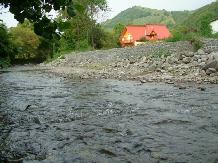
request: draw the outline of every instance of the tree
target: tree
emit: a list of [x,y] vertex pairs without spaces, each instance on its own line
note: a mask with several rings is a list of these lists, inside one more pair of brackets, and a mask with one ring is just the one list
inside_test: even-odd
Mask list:
[[114,33],[114,31],[110,29],[104,29],[104,34],[102,40],[102,48],[107,49],[116,48],[120,47],[120,45],[117,38]]
[[36,57],[37,53],[37,50],[40,43],[39,38],[30,28],[23,28],[23,27],[18,25],[17,27],[12,27],[10,30],[10,34],[13,36],[13,40],[12,41],[16,46],[18,50],[18,55],[15,57],[20,58],[26,59],[28,58],[32,58]]
[[96,18],[98,18],[101,11],[106,12],[111,9],[108,8],[107,1],[105,0],[83,0],[81,4],[85,7],[85,14],[88,16],[86,22],[87,38],[87,40],[90,40],[89,37],[91,38],[91,42],[90,42],[92,47],[94,48],[95,46],[94,42],[94,38],[96,33],[94,33],[94,27],[96,26],[97,22]]
[[121,35],[123,30],[124,30],[125,26],[126,25],[120,23],[116,25],[115,25],[113,29],[115,41],[118,43],[116,44],[119,44],[119,40],[120,36]]
[[24,28],[31,28],[29,29],[34,30],[34,24],[29,21],[30,20],[25,19],[23,23],[22,24],[20,23],[19,22],[17,26]]
[[89,38],[91,39],[89,40],[91,44],[94,49],[99,49],[103,48],[104,42],[104,41],[106,38],[104,30],[99,26],[101,25],[97,25],[93,27],[92,32],[96,34],[92,35],[93,36]]
[[73,31],[73,29],[68,29],[67,31],[66,29],[62,35],[61,39],[60,40],[60,51],[62,51],[75,50],[76,48],[76,37],[77,39],[76,34],[76,33],[77,32]]
[[52,58],[54,54],[58,51],[59,51],[60,41],[53,38],[52,40],[48,40],[43,38],[44,37],[39,37],[40,44],[39,45],[37,51],[35,60],[38,62],[42,62],[49,58]]
[[[83,41],[86,41],[86,46],[87,48],[89,44],[90,45],[94,48],[96,47],[97,38],[99,38],[99,36],[97,32],[96,34],[96,29],[98,32],[99,28],[99,27],[96,19],[99,18],[100,12],[102,15],[102,12],[107,12],[109,9],[107,5],[107,1],[105,0],[80,0],[80,4],[85,8],[84,13],[77,13],[77,14],[73,19],[67,14],[66,10],[62,11],[59,11],[56,21],[59,22],[63,20],[67,20],[71,25],[71,29],[65,30],[63,30],[64,34],[62,38],[61,37],[61,41],[65,41],[68,45],[73,46],[72,43],[76,42],[76,48],[81,51],[81,46],[83,46],[84,48],[85,42]],[[69,46],[65,46],[65,48],[69,48]]]
[[205,14],[201,16],[200,21],[200,26],[199,31],[202,36],[206,37],[210,37],[212,34],[212,28],[210,24],[211,21],[213,17],[213,13],[209,12],[205,13]]
[[10,40],[10,36],[11,37],[6,26],[4,24],[0,23],[0,67],[3,66],[1,67],[6,67],[11,64],[10,63],[11,59],[13,59],[16,52],[16,49]]
[[[29,21],[30,20],[25,19],[23,24],[19,23],[18,23],[17,27],[12,28],[12,32],[10,32],[12,36],[13,40],[11,41],[17,44],[16,45],[19,49],[18,53],[16,54],[16,58],[22,61],[26,59],[30,59],[34,62],[40,62],[44,61],[48,58],[52,58],[54,53],[59,49],[59,40],[54,39],[48,40],[40,36],[38,36],[33,32],[34,28],[34,24]],[[37,48],[32,46],[31,42],[33,43],[36,43],[37,47]],[[25,34],[27,35],[23,35],[23,31],[27,31]],[[35,41],[35,42],[33,40],[34,37]],[[21,31],[19,34],[19,30]],[[25,40],[28,39],[29,41]]]
[[[89,18],[84,12],[84,14],[78,13],[73,19],[67,14],[66,10],[64,11],[59,11],[56,20],[57,22],[61,22],[63,20],[67,20],[71,25],[71,27],[72,28],[63,30],[63,32],[60,42],[61,40],[61,49],[64,50],[74,49],[76,48],[80,50],[81,46],[80,45],[82,40],[86,39],[86,21],[90,19]],[[88,47],[88,43],[86,41],[86,43]]]
[[27,19],[32,23],[34,23],[34,31],[37,35],[42,36],[47,39],[52,39],[54,35],[58,38],[60,38],[59,34],[57,33],[57,29],[69,28],[69,23],[65,22],[57,22],[51,18],[49,17],[49,13],[53,10],[57,11],[58,10],[67,10],[68,15],[72,17],[76,15],[77,12],[84,12],[84,8],[77,2],[74,3],[72,0],[30,0],[32,1],[26,0],[0,0],[0,7],[8,8],[9,6],[9,11],[13,14],[15,19],[22,24],[22,22],[23,24],[25,19]]

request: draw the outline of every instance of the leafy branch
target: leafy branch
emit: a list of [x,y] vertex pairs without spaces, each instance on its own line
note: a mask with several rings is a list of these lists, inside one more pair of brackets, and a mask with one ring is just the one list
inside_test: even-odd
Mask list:
[[60,10],[67,10],[67,14],[71,17],[74,17],[77,13],[78,12],[84,12],[84,7],[77,2],[73,2],[72,0],[30,0],[32,1],[26,0],[21,0],[17,1],[13,0],[0,0],[0,6],[4,7],[5,8],[9,8],[9,11],[13,14],[15,19],[22,24],[23,23],[25,19],[27,19],[32,23],[34,23],[34,31],[37,35],[42,36],[47,39],[51,39],[54,37],[60,39],[60,33],[57,32],[57,30],[61,30],[70,28],[71,27],[69,22],[56,22],[56,21],[49,18],[49,13],[53,10],[57,11]]

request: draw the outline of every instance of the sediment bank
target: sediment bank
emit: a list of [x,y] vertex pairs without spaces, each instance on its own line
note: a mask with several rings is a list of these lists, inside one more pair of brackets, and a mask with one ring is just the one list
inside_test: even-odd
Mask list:
[[49,72],[57,73],[62,76],[74,77],[78,77],[82,79],[97,78],[110,78],[124,80],[139,80],[144,83],[147,82],[163,82],[167,83],[188,82],[194,82],[198,84],[205,83],[218,84],[218,39],[202,39],[198,42],[201,46],[200,50],[194,51],[194,44],[188,41],[172,42],[167,43],[161,42],[149,43],[134,47],[124,48],[118,48],[107,50],[100,50],[84,52],[76,52],[65,55],[48,64],[41,64],[39,65],[49,67]]

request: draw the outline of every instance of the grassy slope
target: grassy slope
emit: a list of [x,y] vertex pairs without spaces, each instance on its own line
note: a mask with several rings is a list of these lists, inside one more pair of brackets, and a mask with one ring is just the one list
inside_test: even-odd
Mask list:
[[193,12],[191,11],[186,11],[188,10],[182,11],[170,11],[153,9],[137,6],[133,6],[135,7],[129,8],[119,13],[118,15],[111,19],[109,19],[106,21],[102,23],[102,26],[106,28],[113,28],[116,24],[121,23],[125,25],[128,24],[134,24],[139,25],[150,24],[155,23],[164,24],[169,28],[173,26],[177,23],[184,19],[184,18],[188,16]]

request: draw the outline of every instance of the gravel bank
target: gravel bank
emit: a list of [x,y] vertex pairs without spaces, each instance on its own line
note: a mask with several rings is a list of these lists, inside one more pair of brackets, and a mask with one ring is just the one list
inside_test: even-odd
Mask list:
[[171,83],[186,82],[194,82],[198,84],[205,83],[218,84],[218,39],[201,39],[202,48],[195,52],[194,49],[194,45],[187,41],[171,43],[155,42],[157,43],[149,43],[135,47],[123,48],[118,48],[107,50],[100,50],[85,52],[70,53],[60,57],[54,61],[48,64],[40,64],[40,66],[46,66],[49,72],[57,73],[62,76],[69,77],[77,77],[82,79],[97,78],[107,78],[125,80],[139,80],[143,83],[148,82],[163,82],[173,84]]

